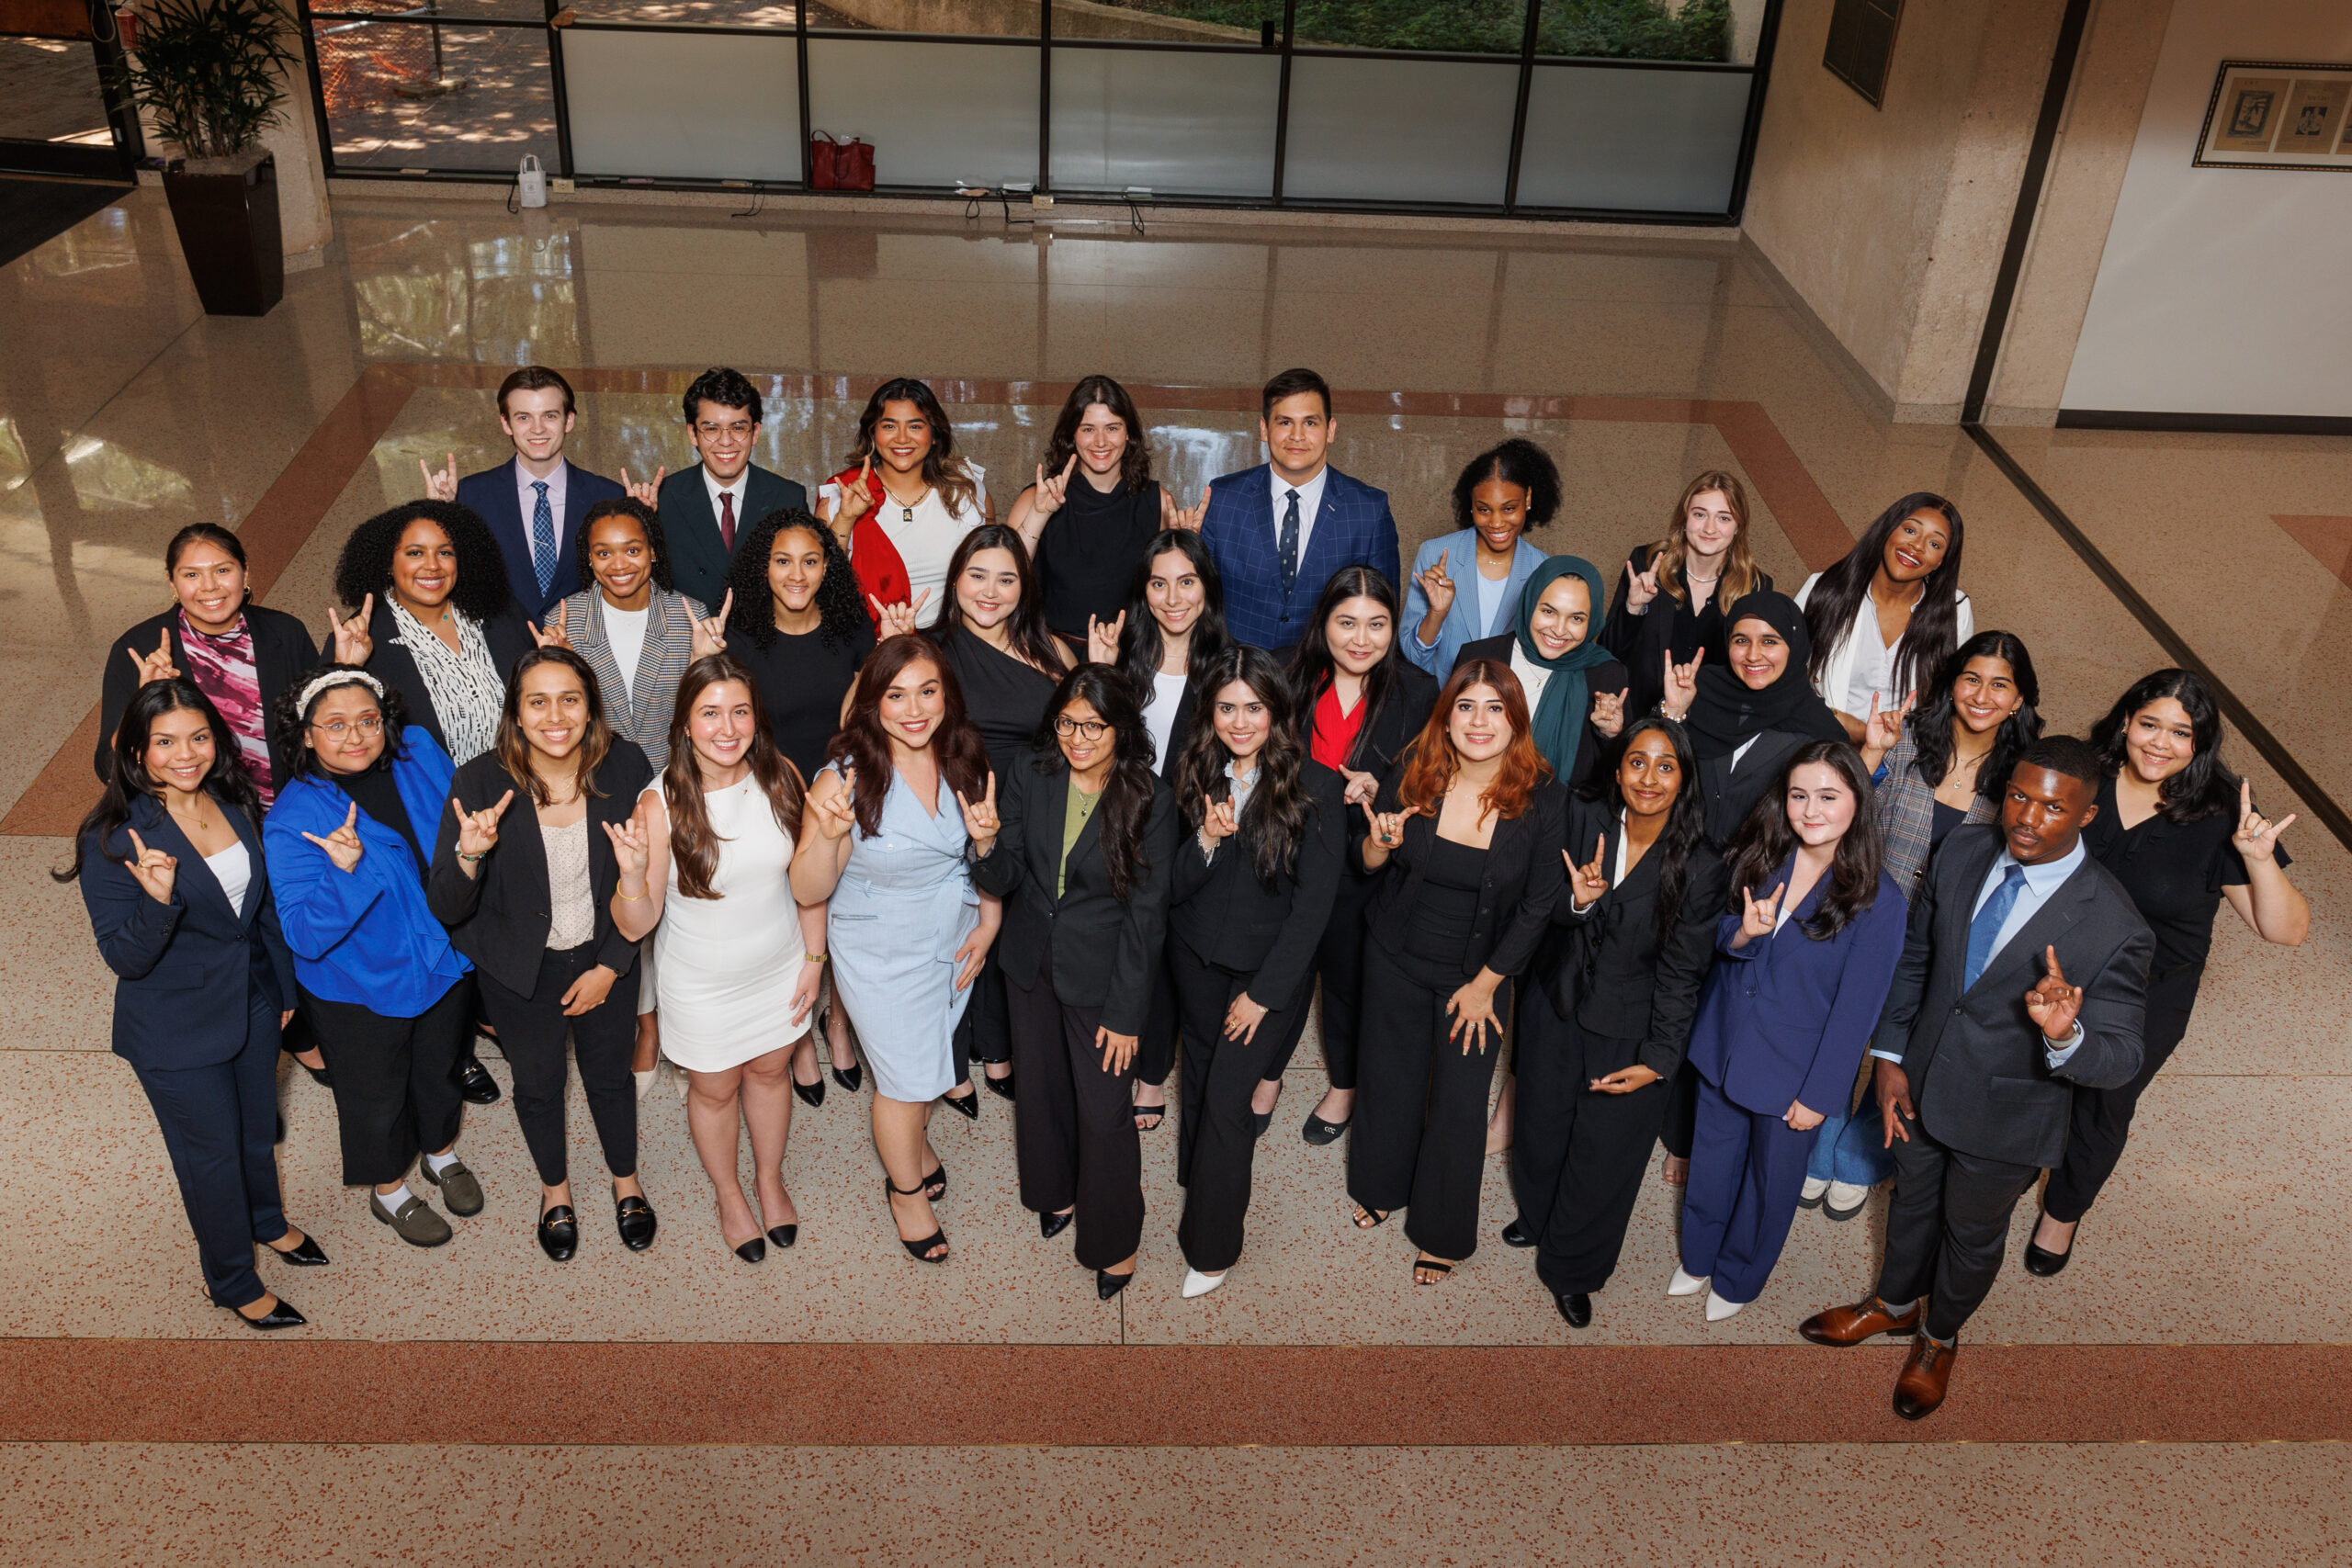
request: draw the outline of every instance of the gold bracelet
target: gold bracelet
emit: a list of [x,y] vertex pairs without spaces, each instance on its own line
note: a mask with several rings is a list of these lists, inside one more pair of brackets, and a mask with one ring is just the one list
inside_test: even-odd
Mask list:
[[616,885],[616,896],[626,901],[642,901],[648,895],[631,896],[620,891]]
[[823,952],[805,953],[805,961],[821,965],[829,962],[829,954]]

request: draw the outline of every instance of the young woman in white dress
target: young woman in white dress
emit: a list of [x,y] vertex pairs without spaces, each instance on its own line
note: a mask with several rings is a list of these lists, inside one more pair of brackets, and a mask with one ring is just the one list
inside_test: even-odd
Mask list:
[[[768,1241],[787,1248],[796,1241],[799,1217],[781,1178],[793,1103],[788,1059],[807,1032],[824,960],[824,907],[801,908],[793,898],[788,872],[805,802],[800,776],[773,743],[751,675],[736,660],[719,653],[695,660],[682,680],[670,730],[670,761],[626,825],[607,828],[620,865],[612,914],[622,935],[633,941],[658,930],[656,975],[663,1055],[687,1071],[689,1131],[716,1190],[723,1238],[744,1262],[763,1261]],[[738,1172],[739,1124],[748,1127],[753,1153],[757,1214],[743,1197]]]

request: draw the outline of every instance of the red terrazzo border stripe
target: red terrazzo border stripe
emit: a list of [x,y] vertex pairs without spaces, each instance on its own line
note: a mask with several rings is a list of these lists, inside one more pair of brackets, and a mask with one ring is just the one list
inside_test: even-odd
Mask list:
[[2273,514],[2273,520],[2347,587],[2352,587],[2352,516]]

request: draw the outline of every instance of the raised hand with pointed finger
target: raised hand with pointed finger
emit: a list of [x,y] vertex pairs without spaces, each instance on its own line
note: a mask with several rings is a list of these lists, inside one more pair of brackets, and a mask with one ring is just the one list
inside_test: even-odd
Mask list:
[[1762,900],[1756,899],[1746,886],[1741,888],[1744,907],[1742,924],[1733,942],[1733,949],[1744,948],[1749,942],[1770,937],[1776,927],[1781,897],[1787,886],[1783,882]]
[[725,591],[721,605],[715,615],[692,619],[691,659],[699,660],[724,651],[728,646],[725,631],[731,612],[732,590],[731,586]]
[[2297,819],[2293,812],[2274,823],[2254,809],[2251,798],[2251,782],[2242,779],[2239,825],[2232,838],[2233,846],[2248,864],[2267,863],[2273,861],[2278,836]]
[[876,631],[877,640],[887,640],[891,637],[914,633],[919,629],[918,614],[929,597],[930,589],[926,589],[914,595],[912,602],[886,605],[871,593],[867,597],[878,623]]
[[1663,652],[1664,694],[1661,705],[1667,716],[1679,721],[1686,716],[1696,698],[1698,673],[1703,662],[1705,649],[1701,647],[1688,664],[1677,663],[1669,648]]
[[1629,558],[1626,569],[1626,603],[1629,613],[1640,615],[1659,592],[1657,570],[1654,565],[1647,570],[1637,570]]
[[2067,984],[2052,945],[2045,947],[2046,976],[2026,993],[2025,1003],[2030,1016],[2048,1041],[2059,1044],[2071,1036],[2075,1029],[2084,998],[2083,988]]
[[1114,665],[1118,662],[1118,650],[1126,614],[1123,609],[1107,623],[1100,622],[1091,615],[1088,619],[1087,649],[1089,662]]
[[142,655],[135,649],[126,649],[126,656],[130,659],[138,671],[140,685],[177,679],[181,672],[173,661],[170,642],[170,630],[167,625],[162,632],[156,651]]
[[1048,477],[1041,463],[1035,468],[1035,483],[1031,501],[1031,515],[1042,521],[1060,509],[1067,500],[1068,485],[1079,460],[1074,450],[1059,474]]
[[1579,910],[1587,908],[1608,893],[1611,886],[1606,869],[1606,834],[1597,837],[1595,858],[1589,864],[1578,866],[1567,851],[1563,850],[1562,854],[1569,872],[1570,888],[1574,908]]
[[169,906],[175,883],[176,858],[164,852],[147,847],[134,829],[129,833],[132,854],[127,867],[141,888],[158,902]]
[[1167,488],[1163,487],[1161,492],[1163,526],[1170,529],[1196,532],[1202,527],[1209,504],[1212,487],[1204,486],[1198,503],[1189,508],[1179,506]]
[[339,618],[334,606],[329,604],[327,612],[331,628],[331,640],[334,662],[364,667],[372,656],[372,637],[368,629],[372,615],[373,597],[371,593],[365,596],[359,609],[348,619]]
[[620,470],[619,480],[628,495],[645,506],[657,508],[659,490],[666,475],[666,466],[661,466],[650,480],[632,482],[625,467]]
[[959,790],[956,795],[975,859],[986,859],[992,851],[1001,825],[996,801],[996,777],[992,770],[987,776],[984,793],[979,801],[969,801]]
[[1439,558],[1429,567],[1415,574],[1415,581],[1421,589],[1428,602],[1430,617],[1442,623],[1448,613],[1456,595],[1456,585],[1447,573],[1448,551],[1442,549]]
[[472,863],[483,858],[498,843],[500,821],[513,800],[514,792],[510,788],[492,806],[481,811],[469,813],[457,799],[451,801],[459,830],[456,852],[460,859],[461,868],[472,875]]
[[567,630],[565,607],[562,601],[558,601],[553,609],[549,619],[544,626],[529,626],[536,647],[571,649]]
[[445,468],[437,471],[433,469],[425,459],[419,457],[420,469],[423,473],[427,499],[438,502],[453,502],[457,499],[458,479],[453,452],[446,455]]

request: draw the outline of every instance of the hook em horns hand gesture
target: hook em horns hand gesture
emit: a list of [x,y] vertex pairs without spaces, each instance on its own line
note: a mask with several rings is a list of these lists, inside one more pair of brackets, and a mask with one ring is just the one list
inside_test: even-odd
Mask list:
[[510,788],[492,806],[479,812],[468,812],[459,801],[453,797],[451,804],[458,828],[457,853],[478,861],[498,843],[500,820],[514,799],[514,791]]
[[641,796],[630,817],[619,824],[604,823],[604,829],[614,849],[621,883],[625,886],[632,880],[641,884],[647,874],[650,857],[650,821],[647,812],[647,797]]
[[1761,901],[1754,898],[1747,886],[1741,887],[1744,908],[1742,924],[1734,942],[1735,948],[1746,946],[1749,942],[1770,936],[1776,928],[1781,897],[1787,887],[1784,881]]
[[1100,622],[1091,614],[1088,618],[1087,645],[1088,661],[1094,663],[1114,665],[1118,662],[1118,649],[1126,615],[1124,609],[1108,622]]
[[958,790],[956,796],[975,858],[986,859],[991,852],[1001,826],[995,797],[996,779],[992,770],[987,776],[984,795],[978,802],[970,801]]
[[1610,884],[1604,863],[1606,859],[1606,837],[1602,835],[1597,838],[1595,860],[1586,865],[1578,866],[1566,850],[1562,851],[1563,860],[1566,863],[1574,908],[1579,910],[1589,908],[1610,890]]
[[2238,827],[2232,839],[2233,845],[2245,861],[2251,863],[2273,860],[2278,836],[2297,818],[2293,812],[2278,821],[2271,822],[2255,809],[2251,800],[2251,783],[2241,780],[2241,814]]
[[1626,605],[1630,613],[1640,614],[1658,593],[1658,576],[1655,564],[1648,570],[1637,570],[1629,558],[1626,568]]
[[340,870],[349,873],[355,870],[364,852],[364,843],[356,832],[356,825],[359,808],[355,801],[349,808],[345,824],[324,838],[304,831],[301,836],[325,852],[333,863]]
[[177,679],[181,672],[173,662],[170,643],[170,630],[168,625],[161,633],[157,649],[152,653],[142,654],[134,649],[125,649],[126,656],[131,660],[138,673],[140,685]]
[[419,457],[420,468],[424,478],[427,498],[438,502],[454,502],[457,497],[458,481],[453,452],[445,457],[445,468],[438,471],[432,469],[425,459]]
[[552,648],[571,649],[567,630],[565,607],[562,601],[558,601],[545,626],[529,626],[536,647],[542,649]]
[[2052,945],[2044,948],[2048,974],[2024,996],[2027,1010],[2047,1041],[2062,1044],[2075,1032],[2084,996],[2083,988],[2067,984]]
[[1035,468],[1035,482],[1031,502],[1031,514],[1042,520],[1057,512],[1066,502],[1068,485],[1079,460],[1075,450],[1058,474],[1048,478],[1041,463]]
[[1205,485],[1197,504],[1189,508],[1179,506],[1167,488],[1163,486],[1161,492],[1163,527],[1197,533],[1202,527],[1209,503],[1212,488]]
[[868,601],[877,620],[877,639],[886,641],[891,637],[914,633],[918,628],[918,614],[929,597],[928,588],[914,595],[912,602],[885,605],[875,595],[868,594]]
[[1679,664],[1675,660],[1670,648],[1663,652],[1664,689],[1663,706],[1668,716],[1679,721],[1688,712],[1696,698],[1698,672],[1703,662],[1705,649],[1701,647],[1688,664]]
[[371,593],[365,596],[359,608],[348,620],[338,617],[335,607],[330,604],[327,611],[331,630],[331,639],[334,660],[338,663],[365,666],[372,656],[372,638],[368,626],[372,616],[373,598]]
[[725,650],[728,645],[724,631],[732,610],[732,590],[729,586],[725,592],[721,604],[715,615],[693,619],[691,637],[691,658],[699,660]]
[[171,902],[175,880],[176,858],[167,852],[147,847],[133,829],[129,834],[132,855],[127,866],[130,874],[141,888],[158,902],[168,906]]
[[658,494],[660,487],[666,476],[666,466],[661,466],[654,476],[649,480],[632,482],[625,467],[619,471],[619,479],[625,491],[630,498],[650,508],[658,507]]

